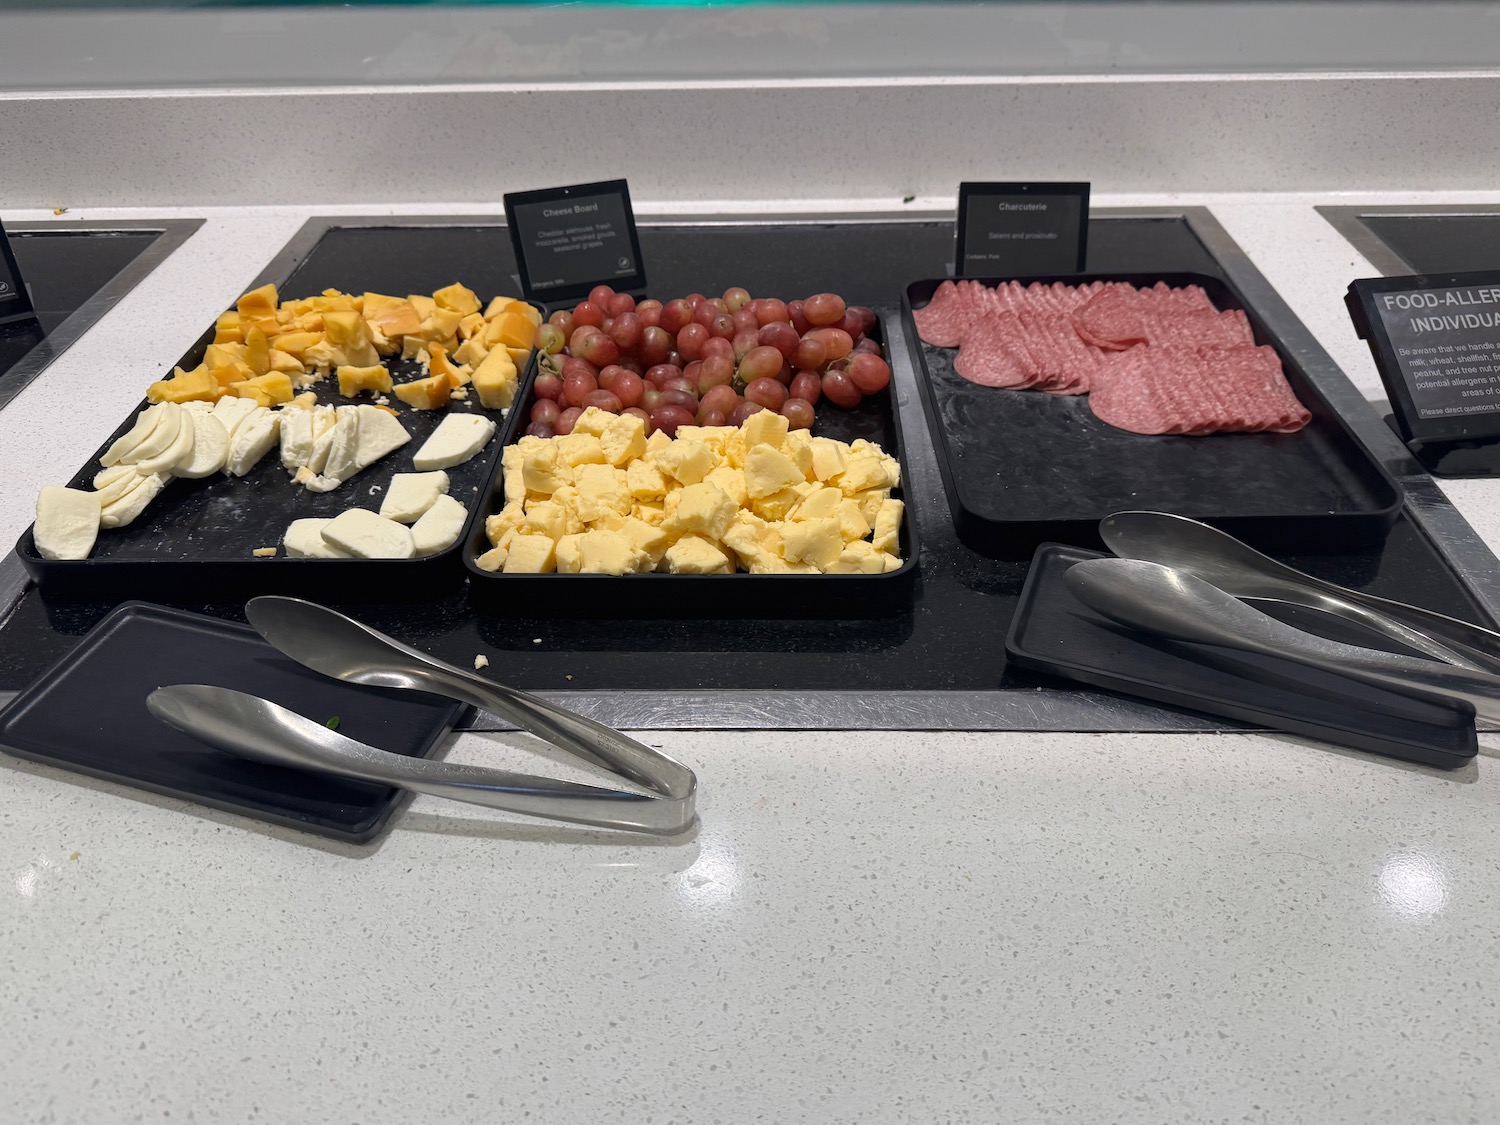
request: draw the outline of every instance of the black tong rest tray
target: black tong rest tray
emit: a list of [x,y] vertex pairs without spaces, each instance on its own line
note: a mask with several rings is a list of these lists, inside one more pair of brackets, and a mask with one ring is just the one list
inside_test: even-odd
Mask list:
[[1147,636],[1113,624],[1075,599],[1062,579],[1073,563],[1103,556],[1097,551],[1046,543],[1037,549],[1006,642],[1007,655],[1016,665],[1114,691],[1421,764],[1452,770],[1465,764],[1478,754],[1473,709],[1466,703],[1390,691],[1283,660]]

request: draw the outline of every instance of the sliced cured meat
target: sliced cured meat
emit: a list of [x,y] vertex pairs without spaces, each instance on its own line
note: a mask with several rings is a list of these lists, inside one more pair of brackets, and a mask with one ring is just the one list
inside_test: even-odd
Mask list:
[[1071,315],[1072,327],[1084,341],[1104,350],[1123,350],[1148,341],[1147,325],[1142,313],[1140,302],[1128,286],[1106,288],[1094,296]]
[[1012,341],[1021,335],[1018,325],[1013,325],[1014,317],[994,317],[975,324],[966,335],[964,343],[954,361],[954,369],[963,378],[979,385],[1002,388],[1025,388],[1034,380],[1028,357],[1016,353]]
[[944,280],[925,307],[913,310],[913,317],[920,339],[931,346],[942,347],[954,347],[962,343],[964,333],[968,327],[969,319],[961,305],[961,295],[953,282]]
[[1151,349],[1140,346],[1126,351],[1112,353],[1093,378],[1088,400],[1091,411],[1102,421],[1117,428],[1138,434],[1153,435],[1166,433],[1173,421],[1160,399],[1157,388],[1152,381],[1150,363],[1145,354]]

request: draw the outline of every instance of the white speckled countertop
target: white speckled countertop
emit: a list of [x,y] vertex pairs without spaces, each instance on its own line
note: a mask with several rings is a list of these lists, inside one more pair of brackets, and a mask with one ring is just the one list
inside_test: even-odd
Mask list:
[[[1500,775],[1491,749],[1456,773],[1411,767],[1290,737],[1255,735],[736,733],[643,735],[699,770],[701,826],[683,839],[642,842],[417,798],[371,848],[348,848],[1,756],[0,989],[8,1037],[0,1068],[0,1122],[23,1122],[772,1122],[1451,1123],[1500,1121],[1494,958],[1500,926]],[[0,415],[0,466],[9,476],[0,541],[24,529],[37,487],[68,476],[134,404],[163,357],[180,354],[308,216],[332,207],[168,211],[209,222]],[[1206,202],[1355,383],[1376,398],[1380,383],[1341,306],[1348,280],[1375,273],[1311,208],[1316,202],[1464,202],[1445,196],[1102,196],[1097,206]],[[1499,482],[1443,486],[1490,545],[1500,545]],[[535,764],[513,735],[463,735],[451,760]],[[69,218],[162,217],[164,212],[86,210]]]

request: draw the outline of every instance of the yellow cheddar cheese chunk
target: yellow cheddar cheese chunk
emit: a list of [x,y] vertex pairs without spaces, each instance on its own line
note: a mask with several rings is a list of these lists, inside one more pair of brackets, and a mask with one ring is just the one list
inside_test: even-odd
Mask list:
[[375,394],[388,393],[393,389],[393,383],[389,371],[385,366],[379,364],[369,367],[340,366],[336,370],[340,394],[346,397],[352,397],[363,392]]
[[[487,353],[473,370],[471,378],[483,406],[490,409],[507,409],[512,405],[518,385],[518,367],[503,349],[497,348]],[[464,347],[475,343],[471,339]]]
[[550,573],[555,569],[556,561],[555,541],[544,535],[525,535],[517,534],[510,540],[503,566],[504,573]]
[[395,395],[404,402],[416,409],[427,410],[440,409],[448,404],[450,392],[455,388],[452,378],[447,375],[435,375],[427,378],[396,385],[394,389]]
[[482,303],[474,292],[461,284],[455,283],[433,292],[433,300],[439,308],[457,313],[462,317],[479,312]]

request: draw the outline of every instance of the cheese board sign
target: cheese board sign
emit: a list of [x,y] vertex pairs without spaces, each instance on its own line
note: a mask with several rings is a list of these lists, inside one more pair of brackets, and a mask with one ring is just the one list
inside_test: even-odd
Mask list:
[[1485,442],[1500,439],[1500,271],[1356,280],[1345,298],[1358,335],[1368,342],[1393,406],[1395,426],[1410,446],[1449,442]]
[[957,223],[956,273],[960,276],[1027,275],[1081,272],[1085,267],[1090,185],[1085,183],[964,183],[960,184]]
[[0,223],[0,324],[34,316],[32,303],[26,286],[23,280],[7,235]]
[[624,179],[505,194],[504,205],[523,291],[530,298],[544,302],[570,301],[583,297],[598,284],[607,284],[621,293],[645,289],[646,277],[627,183]]

